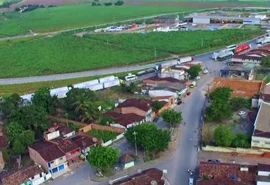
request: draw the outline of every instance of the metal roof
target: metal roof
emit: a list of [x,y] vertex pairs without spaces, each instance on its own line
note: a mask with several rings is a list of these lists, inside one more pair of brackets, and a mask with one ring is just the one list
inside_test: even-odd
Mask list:
[[259,18],[255,18],[241,17],[233,17],[217,16],[213,16],[209,15],[211,16],[197,15],[190,15],[183,18],[198,18],[213,19],[224,19],[228,20],[232,19],[237,20],[237,19],[239,20],[243,20],[256,21],[260,21],[260,19]]

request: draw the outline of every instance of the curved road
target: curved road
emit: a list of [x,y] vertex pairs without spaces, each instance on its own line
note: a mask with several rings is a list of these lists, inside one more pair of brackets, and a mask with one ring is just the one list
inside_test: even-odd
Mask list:
[[[155,67],[156,64],[161,63],[159,62],[155,63],[143,65],[137,65],[120,67],[116,67],[103,69],[95,70],[80,72],[70,73],[60,74],[41,76],[26,77],[16,78],[8,78],[0,79],[0,85],[14,84],[29,83],[35,82],[50,81],[66,79],[69,79],[83,77],[92,76],[103,75],[107,75],[121,72],[125,72],[137,70],[141,70]],[[205,61],[210,59],[213,52],[209,52],[209,53],[202,54],[195,56],[195,60],[201,61]],[[246,43],[250,44],[254,47],[256,46],[255,42],[256,38]]]

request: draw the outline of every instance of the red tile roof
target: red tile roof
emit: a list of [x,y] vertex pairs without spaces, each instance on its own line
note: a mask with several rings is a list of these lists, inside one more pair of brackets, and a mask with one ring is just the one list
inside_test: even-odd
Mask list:
[[29,147],[38,152],[45,161],[49,162],[51,161],[59,158],[65,156],[65,153],[61,150],[59,149],[57,145],[54,144],[47,141],[40,141],[42,142],[37,142],[29,146]]
[[77,136],[70,139],[77,144],[81,149],[84,149],[88,147],[89,147],[93,146],[97,143],[93,141],[94,140],[90,138],[85,136]]
[[79,148],[79,147],[75,142],[71,142],[73,141],[67,138],[64,138],[60,137],[49,141],[50,142],[51,142],[57,145],[61,151],[62,150],[65,154],[66,153],[70,152]]
[[131,107],[135,107],[144,111],[149,111],[152,107],[151,108],[152,104],[152,101],[147,99],[137,99],[133,98],[135,99],[128,99],[126,100],[122,103],[117,106],[117,108]]
[[128,154],[125,154],[121,156],[120,160],[125,163],[128,163],[134,161],[134,158],[132,157]]
[[40,167],[36,165],[32,165],[32,166],[20,168],[21,169],[16,170],[5,176],[1,178],[2,184],[5,185],[19,185],[28,181],[29,179],[29,178],[33,177],[38,174],[42,173],[43,171]]
[[[222,179],[224,180],[216,179],[209,179],[211,180],[207,180],[199,181],[198,180],[197,185],[252,185],[248,183],[246,183],[242,181],[233,180],[229,179]],[[251,184],[253,185],[254,185],[256,184]]]
[[117,123],[125,127],[128,127],[126,126],[135,122],[139,122],[145,119],[143,116],[140,116],[136,114],[131,113],[129,114],[123,114],[116,112],[112,111],[110,111],[103,114],[104,115],[110,117],[112,117],[115,123]]
[[[211,180],[205,180],[207,181],[209,185],[215,185],[219,180],[219,184],[229,185],[229,183],[237,183],[234,181],[240,181],[246,185],[255,185],[256,173],[258,167],[253,165],[244,165],[248,167],[248,171],[241,171],[241,165],[239,164],[220,163],[216,163],[200,162],[200,166],[199,175],[202,179],[205,175],[213,179],[214,179],[212,184]],[[198,185],[205,185],[205,183],[198,183]],[[237,179],[235,180],[232,179],[233,175]]]
[[156,183],[156,185],[164,185],[165,182],[164,181],[162,178],[163,176],[163,172],[160,170],[155,168],[151,168],[151,169],[146,170],[141,173],[135,175],[128,178],[128,179],[118,182],[114,183],[114,185],[152,185],[151,181],[152,182],[155,181]]

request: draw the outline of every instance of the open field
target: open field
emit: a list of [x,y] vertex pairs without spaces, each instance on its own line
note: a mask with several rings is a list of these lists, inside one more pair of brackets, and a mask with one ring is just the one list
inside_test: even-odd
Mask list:
[[[168,56],[172,53],[176,53],[183,54],[187,52],[197,51],[206,49],[210,50],[214,47],[227,45],[239,42],[252,37],[259,30],[238,30],[202,31],[196,31],[161,33],[133,34],[97,35],[92,35],[82,38],[67,34],[58,35],[50,38],[36,38],[36,40],[24,40],[20,42],[10,41],[6,41],[0,42],[0,52],[1,60],[0,77],[4,78],[9,77],[34,76],[73,72],[124,65],[146,62],[155,59],[157,60]],[[223,38],[231,38],[225,40]]]
[[[0,77],[10,77],[31,76],[49,74],[55,74],[60,73],[80,71],[114,66],[131,64],[150,60],[156,58],[156,59],[170,55],[166,52],[159,52],[155,58],[154,52],[148,49],[134,48],[127,48],[112,44],[102,43],[95,41],[67,34],[63,34],[50,38],[45,38],[33,41],[16,43],[12,44],[7,47],[0,44],[1,66],[0,73]],[[9,44],[8,40],[6,43]]]
[[84,4],[82,5],[72,5],[60,6],[48,8],[41,8],[34,11],[28,12],[21,15],[16,12],[6,12],[0,16],[0,37],[12,36],[16,35],[29,33],[29,29],[35,32],[47,32],[68,29],[83,27],[100,24],[107,23],[134,18],[159,14],[166,13],[188,11],[202,8],[200,7],[193,7],[189,8],[174,6],[140,6],[136,5],[118,6],[105,7],[105,6],[98,7],[94,7],[88,4]]
[[123,46],[126,48],[130,47],[132,48],[136,47],[137,48],[151,49],[153,50],[155,49],[159,52],[165,51],[178,54],[192,51],[204,48],[209,48],[217,46],[226,45],[239,42],[245,39],[250,38],[250,36],[261,31],[257,30],[253,30],[231,29],[223,29],[225,30],[213,31],[192,31],[170,32],[165,33],[163,32],[155,32],[144,34],[136,33],[138,34],[102,34],[104,35],[95,34],[84,36],[92,40],[97,40],[101,42],[107,42]]

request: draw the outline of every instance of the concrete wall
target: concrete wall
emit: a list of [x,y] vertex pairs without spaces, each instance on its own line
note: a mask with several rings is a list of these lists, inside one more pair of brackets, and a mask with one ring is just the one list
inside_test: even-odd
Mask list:
[[69,122],[75,124],[75,125],[84,126],[89,125],[86,123],[78,122],[73,120],[62,118],[54,116],[48,115],[47,114],[46,118],[59,122],[64,123],[68,123]]
[[100,130],[104,130],[114,132],[121,133],[125,132],[125,129],[123,128],[118,128],[114,127],[106,126],[95,124],[90,124],[80,129],[80,131],[85,133],[91,130],[92,129]]
[[125,107],[121,108],[115,108],[115,111],[119,113],[126,114],[128,114],[133,113],[144,117],[146,116],[146,112],[142,110],[135,107]]
[[257,136],[252,136],[251,145],[252,148],[263,148],[270,149],[270,138],[259,137]]
[[269,176],[270,174],[270,172],[262,171],[258,171],[258,175],[261,176]]
[[46,171],[44,172],[48,172],[48,166],[46,161],[41,157],[39,153],[32,149],[33,148],[28,147],[29,155],[32,160],[36,163],[42,166],[42,168]]

